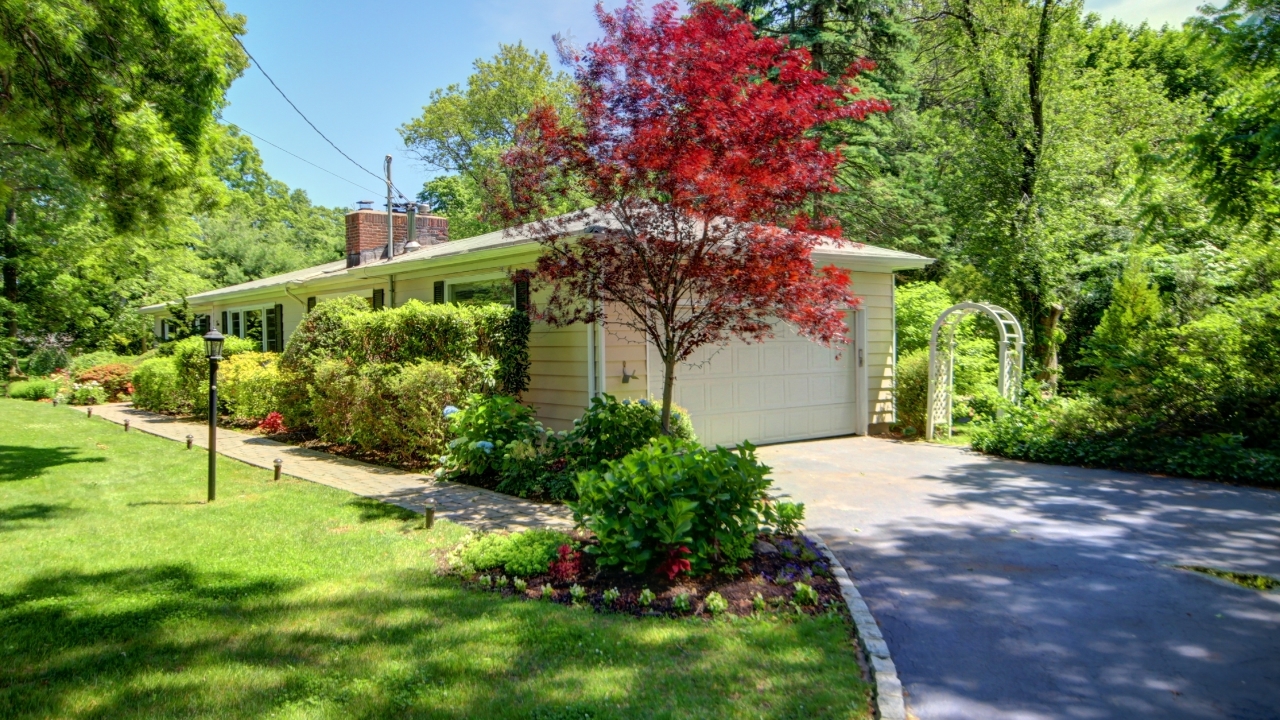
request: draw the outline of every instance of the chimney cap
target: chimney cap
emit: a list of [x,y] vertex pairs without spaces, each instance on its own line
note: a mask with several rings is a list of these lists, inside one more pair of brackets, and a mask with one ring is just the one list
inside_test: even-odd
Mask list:
[[357,210],[372,210],[374,202],[373,200],[361,200],[357,202]]

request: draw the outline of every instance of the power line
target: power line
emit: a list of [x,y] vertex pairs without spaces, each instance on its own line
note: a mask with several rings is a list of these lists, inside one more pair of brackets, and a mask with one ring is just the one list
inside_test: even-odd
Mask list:
[[379,180],[385,182],[385,178],[380,177],[353,159],[324,134],[293,102],[275,82],[251,53],[236,34],[212,0],[206,0],[206,3],[230,35],[269,82],[303,120],[335,150],[354,165],[366,173]]
[[232,123],[228,125],[246,134],[283,152],[343,181],[368,192],[375,193],[380,191],[372,190],[338,174],[316,164],[266,139],[251,132],[239,125]]

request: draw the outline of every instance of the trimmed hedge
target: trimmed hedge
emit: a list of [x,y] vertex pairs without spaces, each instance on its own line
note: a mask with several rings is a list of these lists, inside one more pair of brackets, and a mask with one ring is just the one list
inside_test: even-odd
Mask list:
[[136,368],[131,376],[131,381],[134,388],[133,402],[136,407],[154,412],[175,413],[182,410],[182,398],[179,394],[178,373],[172,357],[156,357],[145,361]]
[[16,381],[8,385],[7,392],[9,397],[16,399],[32,400],[51,399],[57,395],[59,388],[59,383],[53,380],[35,379],[37,380]]
[[407,365],[373,363],[358,367],[341,360],[324,360],[316,368],[311,402],[317,434],[326,441],[354,445],[363,450],[382,452],[397,460],[410,460],[436,457],[444,450],[447,437],[447,423],[441,411],[447,405],[460,402],[464,394],[458,368],[429,360]]
[[219,370],[219,397],[220,411],[230,416],[232,422],[240,424],[257,424],[270,413],[280,408],[279,396],[280,378],[277,368],[278,355],[274,353],[246,352],[236,355],[223,362]]
[[[193,336],[174,343],[171,360],[177,372],[177,391],[181,409],[196,414],[208,414],[208,404],[209,362],[207,358],[204,340],[198,336]],[[232,336],[225,339],[222,352],[224,362],[238,354],[257,351],[260,347],[258,342]]]

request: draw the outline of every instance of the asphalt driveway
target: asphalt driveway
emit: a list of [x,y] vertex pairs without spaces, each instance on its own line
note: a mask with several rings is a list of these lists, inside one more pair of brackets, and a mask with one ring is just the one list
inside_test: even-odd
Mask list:
[[1002,461],[954,448],[870,438],[844,438],[760,448],[761,459],[774,467],[778,487],[807,504],[807,526],[823,535],[849,570],[882,627],[906,692],[908,712],[923,720],[1012,720],[1120,718],[1280,718],[1280,591],[1262,593],[1171,566],[1202,565],[1280,576],[1280,492],[1115,472]]

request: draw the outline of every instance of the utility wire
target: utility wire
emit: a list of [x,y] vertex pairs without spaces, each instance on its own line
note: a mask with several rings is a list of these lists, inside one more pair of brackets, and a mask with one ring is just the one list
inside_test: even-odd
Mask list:
[[376,194],[381,191],[372,190],[358,183],[329,170],[310,161],[268,140],[249,131],[241,126],[234,124],[228,125],[240,131],[295,158],[339,179],[363,190]]
[[[366,173],[384,183],[386,179],[369,170],[349,156],[322,132],[293,102],[276,83],[251,53],[237,35],[212,0],[205,0],[208,6],[230,35],[269,82],[302,119],[335,150],[354,165]],[[401,198],[405,197],[400,192]]]

